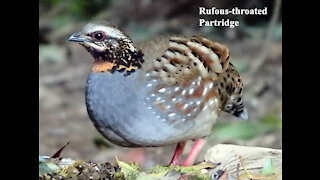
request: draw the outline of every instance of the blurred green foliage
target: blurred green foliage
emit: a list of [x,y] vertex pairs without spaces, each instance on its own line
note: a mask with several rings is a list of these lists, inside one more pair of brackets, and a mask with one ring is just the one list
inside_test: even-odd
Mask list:
[[105,138],[101,137],[103,136],[98,136],[94,138],[93,139],[93,143],[94,143],[96,147],[100,148],[104,147],[107,148],[113,146],[109,143],[111,142],[106,141]]
[[264,132],[264,128],[260,125],[256,123],[247,121],[239,121],[232,123],[218,122],[216,125],[214,130],[212,134],[209,138],[209,141],[216,139],[221,139],[225,140],[232,139],[242,139],[246,140],[251,139],[255,137]]
[[89,0],[91,1],[85,0],[75,0],[69,5],[68,9],[70,12],[71,13],[82,16],[83,18],[87,19],[91,17],[96,14],[96,13],[109,7],[113,0]]
[[261,124],[262,124],[266,127],[272,130],[274,129],[275,130],[280,130],[282,127],[282,122],[281,118],[280,118],[277,116],[273,114],[269,114],[265,116],[260,119]]
[[101,11],[106,9],[112,4],[114,0],[89,0],[91,1],[85,0],[43,0],[39,1],[39,14],[45,13],[53,8],[61,8],[62,12],[59,15],[60,17],[55,17],[61,20],[61,16],[62,17],[67,16],[75,18],[79,20],[87,20]]
[[216,139],[220,139],[224,140],[233,139],[249,140],[264,134],[268,132],[277,131],[281,130],[282,126],[282,119],[277,116],[273,114],[268,114],[263,117],[257,121],[237,121],[230,123],[222,122],[218,122],[215,127],[212,134],[209,138],[209,141],[213,141]]

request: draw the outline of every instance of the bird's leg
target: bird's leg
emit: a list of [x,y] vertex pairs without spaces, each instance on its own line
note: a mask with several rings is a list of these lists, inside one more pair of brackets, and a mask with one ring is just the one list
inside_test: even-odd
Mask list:
[[185,161],[183,162],[182,166],[189,166],[193,165],[194,162],[196,158],[207,141],[204,139],[198,139],[193,146]]
[[182,142],[178,143],[173,156],[171,161],[169,165],[173,164],[174,165],[179,165],[179,161],[183,151],[185,144],[185,142]]

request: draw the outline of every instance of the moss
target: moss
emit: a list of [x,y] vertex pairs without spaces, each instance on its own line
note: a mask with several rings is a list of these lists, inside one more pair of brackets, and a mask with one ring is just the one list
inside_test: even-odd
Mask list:
[[118,164],[120,168],[120,173],[117,173],[115,177],[117,179],[129,179],[127,180],[136,179],[138,180],[141,179],[145,180],[150,179],[160,179],[166,177],[171,177],[170,173],[174,174],[172,175],[177,175],[177,174],[185,179],[200,179],[204,180],[207,179],[209,180],[210,178],[208,175],[203,173],[202,169],[210,168],[214,168],[215,166],[211,164],[205,163],[187,167],[177,166],[172,165],[168,166],[163,166],[157,165],[145,171],[140,168],[140,166],[134,163],[127,163],[120,161],[116,158]]

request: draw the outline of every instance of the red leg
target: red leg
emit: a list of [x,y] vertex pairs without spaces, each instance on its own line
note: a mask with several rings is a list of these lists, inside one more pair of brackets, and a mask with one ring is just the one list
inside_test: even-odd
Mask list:
[[205,144],[206,142],[206,140],[204,139],[197,139],[191,150],[186,159],[182,165],[183,166],[189,166],[193,165],[194,162],[196,158]]
[[175,151],[175,152],[169,165],[173,164],[174,165],[179,165],[179,161],[183,151],[185,144],[185,142],[181,142],[179,143],[178,143],[176,148]]

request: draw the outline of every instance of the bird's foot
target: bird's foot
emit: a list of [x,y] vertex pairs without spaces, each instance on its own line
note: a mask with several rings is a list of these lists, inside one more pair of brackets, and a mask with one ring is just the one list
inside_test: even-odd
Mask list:
[[204,139],[198,139],[194,144],[191,150],[186,159],[182,164],[182,166],[190,166],[194,164],[196,158],[204,146],[207,141]]
[[194,144],[191,150],[186,159],[183,163],[180,163],[180,158],[182,154],[185,144],[185,142],[182,142],[178,143],[174,154],[170,163],[169,162],[169,166],[172,165],[189,166],[193,165],[195,161],[196,158],[205,144],[206,142],[206,140],[204,139],[198,139]]
[[185,142],[181,142],[179,143],[178,143],[171,161],[168,166],[173,165],[179,165],[180,163],[180,158],[182,154],[185,144]]

